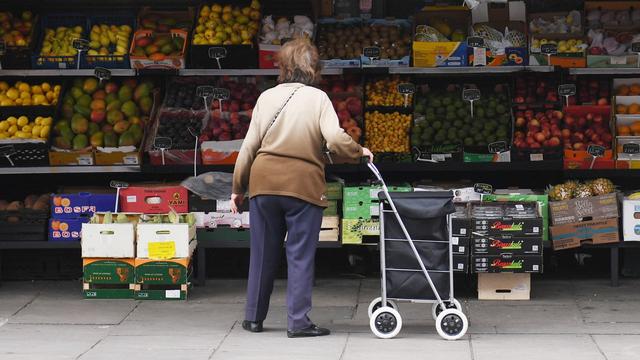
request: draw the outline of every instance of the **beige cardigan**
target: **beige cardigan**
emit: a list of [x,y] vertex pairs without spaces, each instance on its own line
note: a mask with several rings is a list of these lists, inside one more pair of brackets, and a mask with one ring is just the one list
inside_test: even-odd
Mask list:
[[271,128],[267,130],[276,113],[295,88],[303,85],[298,83],[286,83],[267,90],[260,95],[254,108],[249,129],[236,162],[233,180],[233,193],[245,193],[249,187],[250,197],[261,195],[279,195],[295,197],[319,206],[327,207],[324,162],[322,151],[323,139],[330,151],[340,156],[355,159],[362,157],[362,147],[354,141],[339,125],[339,121],[329,98],[323,91],[311,86],[304,86],[299,89],[284,108]]

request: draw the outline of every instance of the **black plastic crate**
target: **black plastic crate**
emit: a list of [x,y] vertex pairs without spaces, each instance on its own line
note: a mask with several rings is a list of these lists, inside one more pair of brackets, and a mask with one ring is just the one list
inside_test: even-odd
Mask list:
[[43,241],[47,238],[49,211],[45,210],[22,209],[17,211],[0,211],[0,241]]
[[[33,15],[31,20],[33,25],[29,36],[31,40],[27,46],[14,46],[6,45],[6,53],[0,58],[2,69],[31,69],[31,56],[34,51],[35,45],[36,44],[39,25],[39,19],[37,15]],[[13,16],[20,16],[21,11],[14,11],[16,12],[11,12]]]
[[[119,26],[126,25],[130,26],[131,30],[125,49],[125,55],[119,55],[111,54],[109,55],[93,55],[83,54],[81,61],[81,67],[91,69],[96,67],[100,67],[114,69],[129,69],[131,64],[129,57],[130,46],[136,27],[136,18],[130,13],[120,12],[102,16],[93,16],[89,18],[87,30],[90,34],[92,27],[96,25],[106,24]],[[110,45],[109,50],[111,52],[115,51],[115,45]]]
[[47,29],[55,29],[60,26],[69,27],[81,26],[83,29],[82,37],[88,36],[88,21],[85,15],[74,13],[62,13],[58,14],[51,14],[40,18],[39,26],[40,30],[37,42],[37,46],[31,58],[32,67],[35,69],[75,69],[78,65],[78,55],[66,56],[43,56],[41,53],[43,42]]

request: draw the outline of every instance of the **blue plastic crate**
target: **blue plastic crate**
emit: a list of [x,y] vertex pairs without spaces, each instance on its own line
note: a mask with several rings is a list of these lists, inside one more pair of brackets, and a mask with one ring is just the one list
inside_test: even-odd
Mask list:
[[71,56],[42,56],[41,53],[44,37],[47,29],[55,29],[60,26],[69,27],[81,26],[83,29],[83,36],[88,35],[87,26],[88,28],[88,21],[87,17],[81,14],[61,13],[57,14],[51,14],[46,16],[42,16],[40,22],[40,33],[38,37],[37,47],[31,59],[33,69],[75,69],[77,66],[77,55]]
[[[126,52],[124,56],[114,55],[91,55],[83,54],[81,61],[81,68],[92,69],[96,67],[100,67],[112,69],[126,69],[130,68],[129,52],[131,43],[136,27],[136,17],[130,13],[108,13],[110,15],[96,16],[89,17],[87,38],[91,30],[94,25],[104,24],[121,26],[122,25],[129,25],[132,30],[129,37],[126,49]],[[109,51],[115,51],[115,46],[111,45]]]

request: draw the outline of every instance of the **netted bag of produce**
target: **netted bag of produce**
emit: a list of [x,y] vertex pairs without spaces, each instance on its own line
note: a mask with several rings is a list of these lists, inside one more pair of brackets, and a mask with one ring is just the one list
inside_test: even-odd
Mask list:
[[507,27],[505,30],[505,35],[504,39],[509,45],[507,46],[512,47],[526,47],[526,37],[524,33],[516,30],[511,30]]
[[229,200],[232,189],[233,174],[229,173],[215,172],[209,172],[196,176],[198,177],[191,177],[183,181],[181,185],[193,193],[196,194],[205,199],[218,200]]
[[505,41],[504,36],[501,32],[485,24],[475,24],[472,28],[472,35],[483,39],[486,46],[490,49],[492,53],[497,54],[504,54],[505,45]]
[[421,42],[444,42],[449,41],[445,36],[436,29],[430,26],[424,25],[418,25],[416,28],[415,40]]

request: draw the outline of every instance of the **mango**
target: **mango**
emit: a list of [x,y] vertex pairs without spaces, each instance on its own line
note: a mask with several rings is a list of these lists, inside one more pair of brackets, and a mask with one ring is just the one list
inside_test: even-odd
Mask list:
[[127,101],[122,104],[121,110],[125,115],[127,118],[131,117],[136,116],[139,114],[139,110],[135,103],[131,100]]
[[65,118],[69,119],[73,116],[74,112],[74,106],[73,104],[65,103],[62,107],[62,112],[63,118]]
[[141,142],[143,136],[143,132],[142,127],[138,124],[132,124],[127,132],[133,133],[136,144],[140,143],[140,140]]
[[101,89],[99,90],[97,90],[92,96],[94,100],[105,100],[107,94],[106,94],[105,90]]
[[83,91],[88,94],[92,94],[97,90],[98,86],[98,81],[97,79],[93,77],[88,77],[90,78],[86,78],[83,84]]
[[120,110],[122,104],[119,100],[115,100],[107,105],[106,110],[108,112],[112,111],[113,110]]
[[72,119],[71,126],[71,130],[76,134],[83,134],[87,132],[88,130],[89,123],[87,119],[83,117],[75,117]]
[[136,145],[135,135],[129,131],[127,131],[120,135],[118,142],[118,146],[132,146]]
[[102,147],[104,144],[104,133],[100,132],[97,132],[92,135],[91,136],[90,140],[91,146],[95,148],[98,147]]
[[144,97],[149,97],[153,88],[152,84],[148,82],[143,82],[135,88],[133,96],[134,101],[139,102],[140,99]]
[[91,136],[98,132],[99,132],[99,128],[98,124],[94,123],[95,122],[90,122],[88,128],[88,132],[89,136]]
[[114,82],[107,82],[105,86],[105,92],[108,94],[117,93],[119,88],[117,84]]
[[145,115],[150,115],[153,104],[151,97],[144,97],[140,99],[139,104],[141,112]]
[[91,113],[91,110],[87,107],[84,106],[80,104],[76,104],[73,108],[75,114],[79,114],[79,115],[88,117]]
[[105,97],[105,101],[107,105],[115,101],[118,101],[118,98],[116,93],[110,93]]
[[70,129],[70,124],[69,122],[65,120],[60,120],[62,121],[57,122],[55,126],[54,125],[54,130],[55,130],[59,133],[60,133],[62,129]]
[[118,99],[123,103],[132,99],[133,95],[133,91],[132,90],[129,86],[125,85],[118,90]]
[[118,145],[118,138],[116,134],[112,132],[108,133],[105,133],[103,137],[103,142],[105,147],[117,147]]
[[90,104],[90,109],[93,110],[104,110],[106,107],[106,103],[104,100],[100,99],[94,99]]
[[72,148],[75,150],[81,150],[87,147],[88,145],[88,139],[86,135],[84,134],[77,134],[73,139]]
[[59,136],[54,139],[54,146],[61,149],[71,149],[71,145],[69,140],[62,136]]
[[106,117],[106,112],[103,110],[93,110],[90,115],[90,116],[92,123],[100,123],[104,121]]
[[76,100],[80,98],[84,94],[83,90],[79,87],[75,87],[75,86],[71,88],[70,93],[73,98],[74,99]]
[[130,125],[128,121],[124,120],[122,120],[113,125],[113,129],[116,134],[122,134],[127,131]]
[[119,110],[111,110],[107,112],[107,122],[112,125],[116,125],[115,124],[124,120],[124,114]]
[[80,105],[88,108],[90,105],[92,100],[91,96],[87,95],[88,94],[84,94],[78,99],[77,100],[76,105]]

